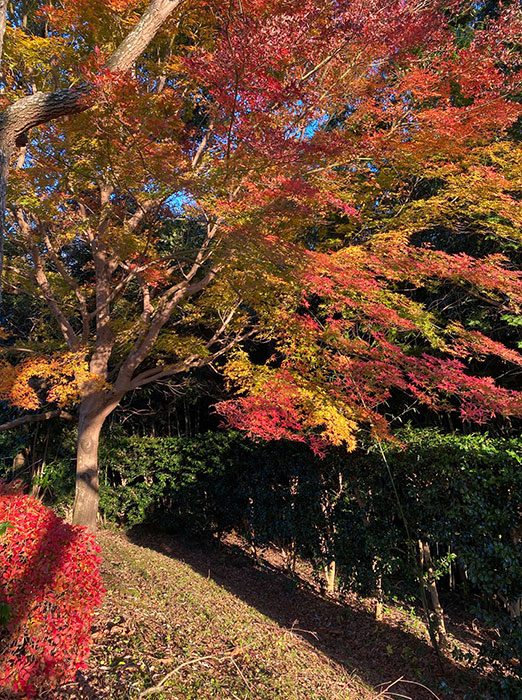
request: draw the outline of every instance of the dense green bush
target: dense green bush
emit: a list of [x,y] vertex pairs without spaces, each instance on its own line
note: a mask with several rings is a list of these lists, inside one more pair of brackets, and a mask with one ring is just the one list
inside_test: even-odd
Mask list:
[[[405,595],[409,583],[413,592],[415,579],[412,553],[407,541],[403,513],[413,539],[420,539],[430,544],[440,583],[460,590],[466,610],[481,619],[485,627],[491,629],[491,639],[481,647],[477,665],[492,668],[499,681],[492,697],[510,699],[521,698],[522,666],[522,630],[519,605],[522,594],[522,439],[495,439],[482,435],[442,434],[434,430],[409,430],[397,434],[405,447],[389,446],[384,448],[388,469],[378,448],[374,445],[367,453],[355,455],[351,468],[359,492],[364,494],[371,516],[368,537],[379,540],[379,531],[385,533],[390,546],[388,561],[391,571],[398,571],[401,577],[382,578],[387,594],[392,595],[398,579],[402,582],[401,596]],[[343,552],[352,552],[345,534]],[[394,484],[403,510],[401,514],[394,491]],[[392,567],[394,553],[398,559]],[[352,537],[351,542],[355,548],[357,543]]]
[[233,474],[237,471],[238,451],[248,452],[238,435],[222,433],[207,433],[194,438],[157,438],[121,437],[104,440],[100,449],[101,479],[100,508],[103,515],[109,520],[130,526],[145,522],[173,529],[184,528],[193,533],[218,532],[233,528],[235,523],[229,520],[238,508],[234,506]]
[[[349,455],[334,449],[321,461],[304,446],[286,442],[254,443],[235,433],[208,433],[192,438],[113,438],[104,442],[101,453],[103,475],[101,505],[106,518],[130,525],[146,522],[186,532],[216,534],[237,530],[257,549],[273,543],[287,553],[289,569],[296,554],[309,558],[320,572],[332,557],[337,563],[340,589],[356,589],[371,595],[379,588],[384,596],[405,598],[418,596],[417,538],[430,544],[439,586],[459,588],[467,604],[495,633],[482,650],[478,663],[492,665],[503,681],[496,697],[515,698],[509,679],[521,672],[517,660],[522,649],[519,621],[510,619],[505,603],[514,604],[522,592],[522,549],[518,538],[522,509],[522,442],[477,435],[445,435],[433,430],[406,430],[397,436],[404,446],[385,446],[386,465],[377,447]],[[394,485],[403,509],[398,506]],[[403,515],[408,523],[408,538]]]
[[234,530],[241,532],[254,547],[261,547],[273,543],[289,548],[298,542],[300,554],[312,556],[321,514],[321,490],[317,460],[307,448],[290,443],[254,443],[235,433],[206,433],[193,438],[149,438],[127,437],[105,440],[99,450],[102,469],[100,507],[103,515],[109,520],[130,526],[142,523],[157,524],[166,529],[181,530],[194,534],[220,534]]

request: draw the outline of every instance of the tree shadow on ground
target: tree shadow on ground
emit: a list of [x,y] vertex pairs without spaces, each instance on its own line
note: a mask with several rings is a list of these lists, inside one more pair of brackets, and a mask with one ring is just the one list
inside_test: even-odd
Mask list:
[[[454,700],[466,697],[481,700],[478,685],[480,678],[471,672],[465,673],[448,658],[443,659],[441,668],[436,654],[428,641],[398,625],[400,614],[391,612],[379,623],[356,595],[341,603],[333,599],[320,596],[305,581],[293,579],[282,570],[268,563],[258,564],[238,546],[227,544],[196,543],[180,537],[135,527],[127,533],[129,540],[136,545],[149,548],[184,562],[200,575],[210,578],[231,593],[281,626],[299,635],[318,650],[376,689],[399,678],[405,679],[393,687],[394,697],[410,698],[414,700],[433,700],[434,693],[411,682],[427,684],[442,700],[441,681]],[[451,631],[459,642],[459,630],[466,635],[469,631],[457,627]],[[422,627],[422,622],[412,616],[411,625]]]

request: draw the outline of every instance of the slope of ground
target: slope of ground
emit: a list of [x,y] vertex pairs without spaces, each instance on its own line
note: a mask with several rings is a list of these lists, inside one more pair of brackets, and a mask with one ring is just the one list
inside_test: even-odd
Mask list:
[[[322,599],[271,566],[257,567],[234,547],[193,547],[169,536],[133,533],[132,540],[120,533],[101,532],[99,538],[103,554],[102,570],[107,592],[94,626],[94,644],[88,667],[78,675],[77,681],[48,696],[54,700],[76,699],[87,700],[141,700],[147,696],[159,700],[207,700],[364,700],[401,697],[423,700],[438,696],[415,683],[426,678],[433,688],[449,683],[451,698],[479,697],[459,691],[454,668],[446,661],[444,672],[438,670],[436,659],[413,617],[411,633],[407,631],[407,615],[398,626],[392,610],[385,621],[377,624],[363,604],[339,605],[336,601]],[[402,676],[403,680],[385,691],[390,682]]]
[[364,700],[375,696],[364,683],[317,651],[294,631],[284,628],[231,594],[208,576],[198,573],[188,564],[129,542],[123,535],[105,532],[99,536],[103,554],[102,570],[107,592],[94,629],[94,645],[87,669],[79,674],[77,682],[66,686],[52,697],[124,700],[138,699],[142,691],[160,683],[167,675],[184,662],[192,662],[174,672],[156,693],[143,697],[174,700],[186,700],[210,698],[252,700],[326,700],[337,699]]

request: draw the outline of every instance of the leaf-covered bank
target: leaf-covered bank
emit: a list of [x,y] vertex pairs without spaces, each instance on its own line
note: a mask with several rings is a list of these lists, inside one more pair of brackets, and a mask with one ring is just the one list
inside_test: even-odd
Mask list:
[[102,572],[107,593],[94,628],[94,643],[87,670],[80,674],[77,682],[52,695],[53,700],[98,699],[137,700],[144,691],[157,685],[172,673],[159,692],[143,696],[166,700],[204,700],[208,698],[251,700],[374,700],[387,684],[401,677],[405,680],[392,689],[420,700],[434,697],[416,683],[426,676],[431,687],[448,687],[452,698],[477,698],[476,690],[457,679],[458,669],[450,659],[445,662],[444,679],[437,667],[434,654],[415,615],[390,608],[384,620],[377,624],[363,600],[354,598],[349,606],[340,606],[335,600],[319,598],[312,590],[289,579],[274,565],[256,566],[234,547],[196,547],[171,536],[152,535],[144,531],[128,535],[135,543],[121,533],[104,531],[98,535],[103,555]]

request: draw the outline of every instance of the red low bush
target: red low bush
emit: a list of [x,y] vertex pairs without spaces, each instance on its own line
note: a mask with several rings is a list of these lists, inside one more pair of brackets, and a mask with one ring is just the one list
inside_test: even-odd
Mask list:
[[10,526],[0,538],[0,599],[9,607],[9,619],[5,628],[0,631],[0,687],[22,692],[27,696],[34,696],[37,692],[74,678],[76,671],[84,665],[89,652],[91,637],[90,630],[93,611],[100,604],[103,592],[99,568],[99,548],[93,536],[82,528],[68,525],[36,499],[0,482],[0,522],[9,522]]

